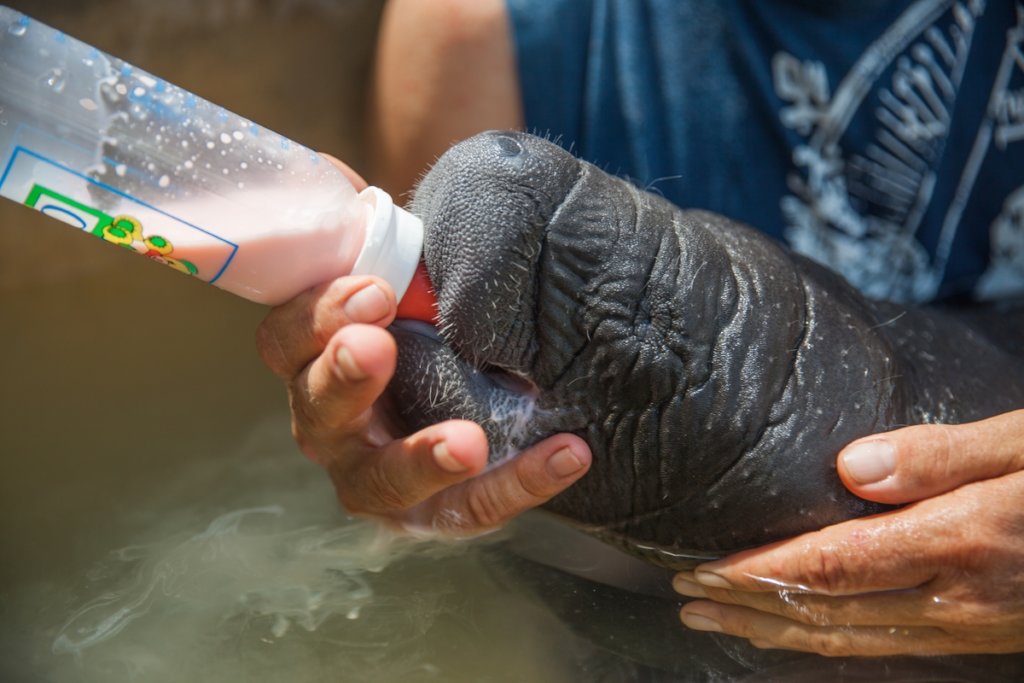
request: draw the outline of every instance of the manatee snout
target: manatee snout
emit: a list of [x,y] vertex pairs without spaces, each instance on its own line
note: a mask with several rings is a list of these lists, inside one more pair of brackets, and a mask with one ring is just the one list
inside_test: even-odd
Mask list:
[[545,248],[549,225],[580,177],[580,164],[570,156],[554,150],[542,140],[506,131],[481,134],[450,149],[418,186],[412,208],[426,224],[425,257],[436,292],[445,336],[471,363],[496,365],[516,373],[530,372],[538,350],[534,339],[538,323],[537,309],[542,293],[538,269]]

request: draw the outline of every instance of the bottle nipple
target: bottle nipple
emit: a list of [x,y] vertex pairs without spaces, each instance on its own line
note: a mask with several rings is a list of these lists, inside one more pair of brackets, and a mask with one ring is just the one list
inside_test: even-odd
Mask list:
[[436,294],[427,274],[424,262],[420,261],[415,271],[407,290],[398,304],[397,313],[397,318],[414,319],[436,324],[438,311],[437,307]]

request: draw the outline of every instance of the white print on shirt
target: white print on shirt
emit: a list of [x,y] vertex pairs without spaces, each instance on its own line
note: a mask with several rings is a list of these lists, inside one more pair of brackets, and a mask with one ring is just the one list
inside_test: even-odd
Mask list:
[[[936,294],[944,273],[952,241],[990,145],[1003,146],[1024,140],[1024,90],[1010,91],[1010,72],[1024,67],[1021,47],[1024,30],[1024,6],[1018,3],[1019,24],[1010,33],[985,117],[953,197],[935,198],[935,169],[946,145],[953,106],[959,91],[977,20],[985,12],[986,0],[920,0],[909,7],[879,39],[872,43],[831,94],[823,63],[802,60],[780,51],[771,62],[776,93],[787,105],[780,110],[781,122],[806,140],[792,151],[796,170],[788,178],[790,193],[780,204],[788,224],[785,237],[796,250],[836,270],[869,296],[907,302],[928,300]],[[980,288],[979,293],[990,297],[1012,285],[1024,287],[1024,271],[1013,274],[1006,268],[1020,268],[1020,258],[1011,262],[1005,254],[1021,248],[1021,212],[1007,208],[992,227],[992,270],[1001,272],[999,289]],[[846,152],[839,143],[860,108],[875,105],[875,139],[862,150]],[[915,236],[926,211],[936,202],[948,202],[936,253],[930,255]],[[888,84],[878,84],[884,74],[891,74]]]
[[1002,212],[993,224],[991,231],[992,252],[990,266],[977,285],[976,292],[979,299],[997,299],[1021,294],[1021,282],[1024,277],[1024,186],[1012,193],[1005,203]]

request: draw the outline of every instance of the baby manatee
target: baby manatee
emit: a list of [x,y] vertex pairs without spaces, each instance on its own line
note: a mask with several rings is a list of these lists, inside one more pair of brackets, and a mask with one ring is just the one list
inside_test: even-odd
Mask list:
[[970,422],[1024,406],[1024,304],[971,313],[867,300],[842,278],[750,228],[709,212],[684,210],[576,158],[550,141],[520,133],[490,131],[458,144],[442,156],[417,189],[411,209],[426,221],[425,264],[438,295],[439,335],[422,325],[398,323],[399,367],[390,391],[410,430],[453,417],[481,423],[490,439],[492,461],[503,459],[553,433],[574,432],[594,450],[589,474],[545,506],[579,527],[652,562],[676,568],[886,509],[848,493],[834,471],[837,451],[859,437],[911,424]]

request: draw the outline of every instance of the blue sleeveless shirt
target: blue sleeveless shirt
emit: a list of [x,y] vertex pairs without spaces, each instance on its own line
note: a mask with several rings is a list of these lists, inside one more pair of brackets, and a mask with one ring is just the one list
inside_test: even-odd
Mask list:
[[1024,0],[506,0],[514,35],[527,128],[555,139],[581,157],[663,195],[679,206],[709,209],[750,224],[837,271],[870,296],[908,302],[1024,296]]

